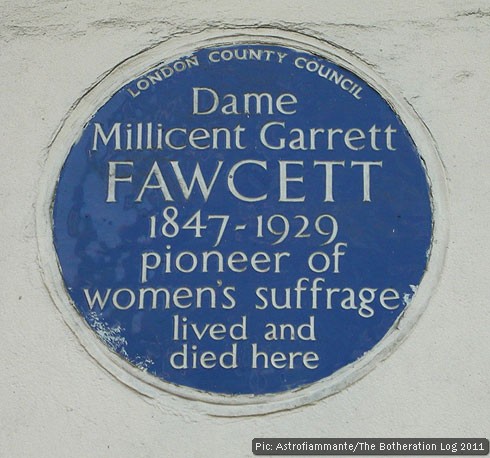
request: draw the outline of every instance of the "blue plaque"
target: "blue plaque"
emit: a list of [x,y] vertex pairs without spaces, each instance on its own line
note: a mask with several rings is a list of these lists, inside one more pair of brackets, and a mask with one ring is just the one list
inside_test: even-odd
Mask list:
[[71,308],[85,332],[107,347],[110,359],[151,385],[223,402],[273,398],[333,383],[353,369],[359,377],[371,359],[378,358],[401,337],[396,335],[405,315],[411,324],[420,312],[409,313],[431,260],[436,223],[433,185],[428,178],[428,162],[408,125],[410,119],[367,71],[360,70],[333,51],[323,51],[287,39],[247,35],[208,41],[158,58],[159,47],[151,51],[148,63],[139,56],[83,97],[74,127],[62,126],[55,180],[49,181],[51,211],[49,215],[58,279],[64,308]]

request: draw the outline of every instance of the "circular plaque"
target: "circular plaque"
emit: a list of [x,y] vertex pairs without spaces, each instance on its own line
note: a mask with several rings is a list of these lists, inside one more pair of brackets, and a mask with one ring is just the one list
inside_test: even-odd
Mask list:
[[405,103],[392,95],[367,66],[343,51],[309,37],[277,31],[247,30],[196,35],[161,44],[124,62],[86,94],[64,122],[51,148],[39,206],[40,247],[49,287],[62,313],[92,355],[123,381],[155,396],[161,390],[213,404],[223,404],[234,413],[262,412],[298,405],[333,393],[363,375],[407,333],[424,307],[442,264],[443,216],[444,188],[436,153],[420,121]]

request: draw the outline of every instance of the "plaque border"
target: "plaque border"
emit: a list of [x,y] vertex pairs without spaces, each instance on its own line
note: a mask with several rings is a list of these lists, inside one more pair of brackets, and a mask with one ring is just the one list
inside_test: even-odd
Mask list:
[[[259,28],[219,29],[187,34],[169,39],[144,50],[125,60],[102,76],[94,84],[71,108],[61,123],[48,148],[48,153],[40,183],[36,211],[36,225],[38,245],[38,259],[44,282],[62,317],[91,357],[118,380],[141,394],[164,403],[170,394],[193,401],[192,406],[205,413],[222,416],[256,415],[294,408],[320,400],[341,391],[363,377],[397,348],[408,335],[425,309],[442,273],[449,234],[448,228],[447,191],[444,169],[433,138],[428,128],[409,103],[393,91],[368,65],[351,52],[332,43],[301,33],[263,27]],[[432,238],[425,273],[411,301],[382,339],[359,359],[321,380],[289,391],[262,395],[233,395],[207,392],[165,381],[144,372],[131,364],[106,346],[82,318],[65,288],[53,240],[53,223],[52,214],[56,187],[62,167],[74,143],[80,139],[85,126],[96,111],[127,83],[138,78],[166,60],[171,61],[203,48],[243,44],[281,45],[324,58],[350,71],[367,83],[383,97],[404,124],[415,145],[425,171],[430,192],[433,227]]]

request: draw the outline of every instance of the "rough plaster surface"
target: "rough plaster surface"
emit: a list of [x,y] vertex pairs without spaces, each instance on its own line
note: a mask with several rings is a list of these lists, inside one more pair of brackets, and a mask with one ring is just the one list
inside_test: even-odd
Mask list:
[[[0,246],[0,368],[0,457],[181,457],[251,456],[251,438],[260,436],[361,437],[457,437],[490,436],[490,425],[489,262],[490,185],[488,111],[490,104],[490,4],[486,1],[343,2],[339,1],[154,1],[138,2],[38,1],[1,1],[0,36],[0,131],[2,160],[0,190],[2,216]],[[119,382],[88,355],[61,317],[42,282],[38,263],[34,205],[50,141],[71,105],[104,73],[134,53],[177,34],[224,26],[274,26],[307,33],[349,49],[366,62],[398,92],[410,102],[432,132],[445,168],[449,195],[450,234],[442,277],[429,305],[407,341],[369,375],[338,394],[303,408],[263,416],[230,418],[198,413],[191,402],[167,395],[160,401],[149,400]]]

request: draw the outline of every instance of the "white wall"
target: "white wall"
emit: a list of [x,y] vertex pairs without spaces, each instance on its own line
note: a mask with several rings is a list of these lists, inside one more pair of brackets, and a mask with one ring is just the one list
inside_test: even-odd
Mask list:
[[[485,0],[423,1],[402,2],[382,1],[228,1],[224,0],[119,2],[108,1],[30,1],[1,1],[0,50],[0,132],[1,144],[0,191],[2,215],[0,246],[0,457],[82,457],[251,456],[251,438],[269,436],[358,437],[475,437],[489,435],[490,420],[489,281],[490,170],[489,161],[490,51],[490,4]],[[166,395],[157,400],[146,398],[119,382],[88,355],[61,317],[43,283],[38,262],[34,207],[50,141],[71,105],[107,71],[134,53],[177,34],[224,26],[275,26],[307,33],[349,49],[366,62],[415,108],[434,136],[446,171],[449,199],[450,235],[444,272],[427,310],[402,346],[364,378],[338,394],[300,409],[255,417],[215,417],[197,412],[192,402]]]

